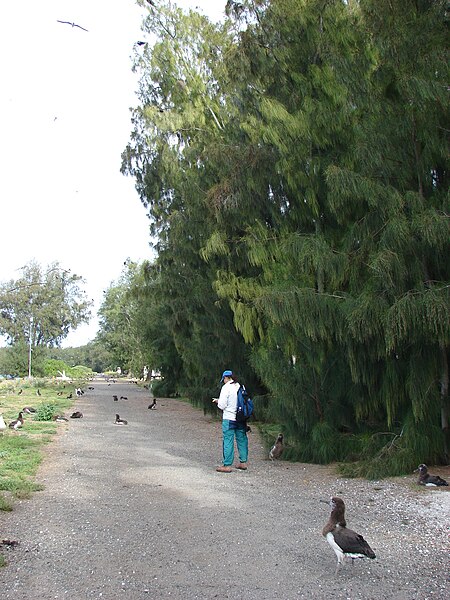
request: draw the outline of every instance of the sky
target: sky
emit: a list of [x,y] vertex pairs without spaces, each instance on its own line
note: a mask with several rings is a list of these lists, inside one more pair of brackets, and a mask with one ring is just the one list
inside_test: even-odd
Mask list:
[[[96,313],[102,302],[104,290],[120,277],[125,260],[140,261],[151,258],[149,222],[131,178],[120,174],[121,154],[129,140],[132,127],[129,108],[138,104],[136,93],[139,78],[131,71],[134,42],[145,39],[140,27],[146,10],[131,0],[22,0],[21,2],[0,2],[0,54],[1,58],[0,84],[0,283],[21,277],[20,267],[34,260],[44,267],[56,261],[64,268],[85,278],[83,289],[94,302],[92,322],[70,333],[63,346],[81,346],[94,338],[98,328]],[[226,0],[179,0],[175,3],[182,8],[196,8],[214,20],[222,18]],[[74,23],[88,30],[57,22],[59,20]]]

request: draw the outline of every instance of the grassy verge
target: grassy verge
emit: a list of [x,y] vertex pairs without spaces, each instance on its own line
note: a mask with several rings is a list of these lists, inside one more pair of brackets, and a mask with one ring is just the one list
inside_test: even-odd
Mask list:
[[[53,415],[62,414],[72,405],[75,396],[74,392],[76,384],[63,383],[55,380],[35,380],[30,382],[21,380],[0,383],[0,413],[7,425],[18,417],[18,413],[25,407],[34,407],[37,412],[33,414],[23,414],[24,425],[16,431],[8,427],[0,433],[0,510],[10,510],[12,498],[27,498],[34,491],[42,489],[40,485],[34,482],[33,478],[42,459],[42,447],[47,444],[64,424],[53,421]],[[72,399],[67,397],[72,393]]]
[[[29,498],[32,493],[43,489],[43,486],[34,480],[38,467],[42,460],[42,449],[65,424],[55,422],[52,417],[57,414],[64,414],[72,405],[75,399],[75,389],[81,382],[66,383],[55,380],[38,380],[28,381],[21,380],[17,381],[0,381],[0,412],[7,427],[0,432],[0,511],[13,511],[14,499]],[[23,414],[24,422],[23,427],[16,431],[8,427],[9,423],[17,418],[19,413],[25,407],[33,407],[37,411],[32,414]],[[0,554],[0,568],[6,564],[5,557]],[[71,393],[73,398],[67,398]]]

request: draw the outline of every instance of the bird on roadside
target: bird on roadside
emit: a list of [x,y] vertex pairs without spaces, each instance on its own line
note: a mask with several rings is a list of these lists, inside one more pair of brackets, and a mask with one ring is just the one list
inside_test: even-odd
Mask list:
[[74,418],[72,419],[79,418],[83,418],[83,414],[79,411],[74,411],[76,412],[73,412],[70,418]]
[[433,487],[448,486],[448,483],[438,475],[429,475],[427,465],[421,463],[415,472],[419,471],[419,475],[418,484],[423,485],[429,487]]
[[123,400],[121,399],[126,400],[129,399],[125,396],[121,396],[120,399]]
[[67,422],[68,420],[68,418],[67,418],[62,415],[54,415],[53,418],[54,421],[59,422]]
[[23,412],[27,414],[31,414],[36,413],[36,409],[34,407],[30,406],[25,406],[22,410]]
[[280,433],[277,438],[274,444],[269,453],[269,458],[273,461],[274,459],[278,459],[280,458],[282,454],[284,449],[283,438],[283,434]]
[[0,431],[5,430],[7,426],[6,425],[2,414],[0,414]]
[[117,395],[113,395],[113,401],[118,401],[118,396]]
[[155,398],[154,397],[152,404],[149,405],[148,408],[149,409],[155,410],[157,407],[156,408],[157,403],[157,399]]
[[119,414],[116,414],[115,423],[117,425],[127,425],[128,423],[128,421],[120,418]]
[[58,23],[67,24],[72,26],[72,28],[75,27],[79,28],[87,32],[88,32],[88,30],[81,26],[73,22],[64,21],[60,20],[57,20]]
[[80,388],[76,388],[75,392],[77,397],[80,398],[84,393],[84,391]]
[[17,430],[22,427],[24,423],[23,415],[22,411],[21,413],[20,411],[17,419],[10,422],[9,424],[9,428],[16,430]]
[[345,512],[345,505],[343,499],[333,496],[328,504],[331,506],[331,514],[327,523],[323,529],[322,534],[336,554],[337,560],[337,565],[335,575],[337,574],[346,557],[354,559],[367,557],[373,559],[377,557],[366,541],[363,536],[351,530],[346,527]]

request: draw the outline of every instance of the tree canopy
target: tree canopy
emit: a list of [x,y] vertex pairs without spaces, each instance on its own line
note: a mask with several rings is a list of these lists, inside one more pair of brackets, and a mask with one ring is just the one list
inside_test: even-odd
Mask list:
[[145,332],[142,341],[173,390],[207,402],[222,368],[231,368],[256,392],[259,418],[281,425],[295,458],[323,462],[359,457],[359,472],[375,476],[407,470],[424,461],[449,460],[448,362],[449,358],[448,101],[448,16],[445,1],[344,0],[228,0],[226,21],[215,25],[193,11],[186,14],[168,2],[149,7],[143,29],[152,41],[136,50],[135,68],[140,74],[140,104],[133,112],[133,133],[123,156],[123,172],[135,177],[138,192],[149,213],[156,242],[154,263],[143,268],[139,282],[133,287]]

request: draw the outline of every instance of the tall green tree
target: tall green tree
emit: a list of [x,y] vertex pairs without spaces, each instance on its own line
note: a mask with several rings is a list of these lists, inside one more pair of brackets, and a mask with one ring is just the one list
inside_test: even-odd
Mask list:
[[64,269],[56,262],[44,267],[33,261],[22,268],[22,276],[15,280],[0,284],[0,333],[6,336],[9,346],[28,347],[37,357],[40,350],[60,345],[70,332],[81,324],[89,321],[91,303],[88,299],[80,284],[84,283],[81,277]]

